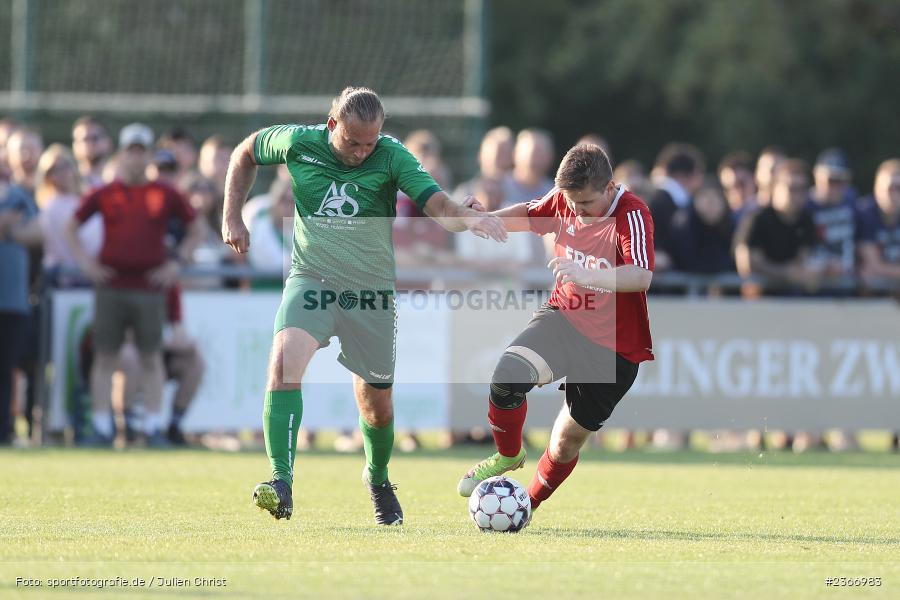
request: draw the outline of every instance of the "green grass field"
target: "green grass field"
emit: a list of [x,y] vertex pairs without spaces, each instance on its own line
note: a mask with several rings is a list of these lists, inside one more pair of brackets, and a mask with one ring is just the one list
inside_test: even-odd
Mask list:
[[[628,452],[622,455],[588,451],[567,484],[539,510],[531,526],[520,534],[482,534],[469,522],[465,501],[454,494],[457,478],[484,450],[425,451],[396,457],[391,469],[408,521],[402,528],[375,528],[369,499],[358,478],[363,457],[309,452],[298,457],[294,520],[277,522],[249,504],[253,485],[267,476],[264,453],[160,452],[147,451],[105,452],[61,450],[0,451],[0,598],[76,597],[145,598],[155,597],[466,598],[590,597],[599,598],[751,598],[898,597],[900,593],[900,456],[893,454],[730,454]],[[145,587],[49,589],[50,578],[144,578]],[[226,579],[225,587],[158,587],[159,577]],[[825,587],[826,577],[882,577],[878,588]],[[524,483],[531,479],[537,450],[524,469],[512,475]],[[15,586],[17,577],[43,580],[41,588]]]

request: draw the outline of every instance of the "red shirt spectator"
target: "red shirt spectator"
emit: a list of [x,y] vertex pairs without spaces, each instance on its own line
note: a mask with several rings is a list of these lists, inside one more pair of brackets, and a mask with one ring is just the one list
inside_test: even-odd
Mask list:
[[164,240],[169,220],[175,216],[188,223],[194,219],[194,211],[181,194],[172,188],[157,182],[128,186],[118,180],[87,194],[74,216],[81,224],[98,211],[103,217],[105,235],[99,258],[100,263],[115,270],[115,276],[108,282],[109,287],[140,289],[152,288],[145,276],[147,272],[163,264],[168,256]]

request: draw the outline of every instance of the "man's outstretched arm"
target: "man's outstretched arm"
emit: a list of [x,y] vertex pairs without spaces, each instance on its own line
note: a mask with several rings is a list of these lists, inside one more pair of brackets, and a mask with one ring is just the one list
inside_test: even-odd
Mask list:
[[[531,231],[531,227],[530,218],[528,214],[528,203],[521,203],[493,211],[489,213],[502,218],[508,232],[520,232]],[[465,207],[469,207],[484,213],[484,208],[474,196],[467,196],[462,205]]]
[[528,203],[520,203],[505,208],[494,211],[490,213],[502,218],[508,232],[524,232],[531,231],[530,220],[528,214]]
[[502,219],[493,214],[481,212],[469,207],[463,206],[451,200],[445,192],[437,191],[426,201],[423,212],[449,231],[460,232],[467,230],[471,231],[476,235],[485,239],[489,238],[499,241],[505,241],[507,237],[507,231]]

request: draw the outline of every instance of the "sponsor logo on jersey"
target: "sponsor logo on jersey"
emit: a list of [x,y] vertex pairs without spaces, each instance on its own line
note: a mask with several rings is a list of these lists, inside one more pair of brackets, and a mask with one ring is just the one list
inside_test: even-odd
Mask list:
[[353,197],[349,195],[348,188],[355,192],[360,189],[356,184],[348,182],[341,184],[339,188],[337,182],[333,181],[323,199],[318,210],[314,213],[316,216],[335,217],[343,217],[347,218],[356,216],[359,211],[359,204]]
[[311,163],[323,166],[327,166],[323,162],[319,160],[314,157],[303,154],[302,156],[301,154],[301,160]]
[[593,269],[597,270],[604,269],[612,269],[611,263],[605,257],[597,257],[572,248],[567,245],[565,252],[566,258],[574,261],[580,266],[587,269]]
[[566,230],[567,234],[573,236],[575,235],[575,231],[574,224],[569,224]]

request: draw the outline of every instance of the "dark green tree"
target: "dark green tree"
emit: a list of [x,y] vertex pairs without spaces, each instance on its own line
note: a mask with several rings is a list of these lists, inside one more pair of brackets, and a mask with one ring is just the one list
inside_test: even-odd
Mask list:
[[516,127],[539,125],[555,133],[561,152],[585,132],[597,132],[609,138],[616,158],[636,157],[650,164],[663,143],[674,140],[693,141],[705,151],[712,164],[724,153],[738,148],[754,152],[769,144],[780,144],[791,153],[811,160],[823,147],[837,145],[849,152],[861,189],[868,190],[875,167],[883,159],[900,153],[900,3],[890,0],[709,0],[628,0],[580,1],[496,0],[493,4],[491,82],[494,121]]

